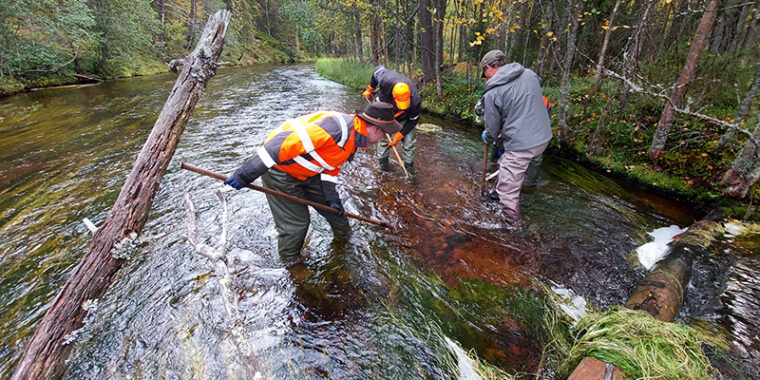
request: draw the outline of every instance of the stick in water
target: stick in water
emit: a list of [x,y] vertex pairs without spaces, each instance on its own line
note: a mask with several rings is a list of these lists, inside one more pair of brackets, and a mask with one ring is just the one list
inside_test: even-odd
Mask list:
[[[264,187],[250,184],[245,187],[268,194],[284,198],[292,201],[298,203],[314,207],[314,208],[335,213],[337,214],[339,210],[322,204],[297,197],[278,191]],[[227,176],[222,174],[197,167],[188,163],[182,162],[179,166],[185,170],[191,171],[196,173],[223,181],[227,179]],[[394,229],[389,224],[359,215],[346,212],[344,212],[344,216],[352,218],[387,228]]]
[[482,171],[481,186],[481,193],[483,196],[486,192],[486,187],[485,189],[486,181],[487,170],[488,160],[488,145],[484,144],[483,167]]
[[[396,148],[396,146],[392,146],[392,148],[398,161],[404,172],[407,178],[409,175],[401,158]],[[394,141],[393,140],[390,135],[386,132],[386,136],[390,142]]]

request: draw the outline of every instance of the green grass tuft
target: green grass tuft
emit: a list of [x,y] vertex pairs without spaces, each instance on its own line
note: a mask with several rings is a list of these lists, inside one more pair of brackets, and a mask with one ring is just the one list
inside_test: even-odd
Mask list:
[[621,307],[615,307],[604,313],[591,313],[574,326],[575,340],[566,358],[558,369],[559,374],[568,376],[584,356],[593,357],[616,366],[625,372],[630,379],[701,379],[720,378],[719,374],[710,364],[703,350],[703,343],[722,349],[727,349],[727,343],[721,338],[701,328],[656,320],[644,311],[636,311]]

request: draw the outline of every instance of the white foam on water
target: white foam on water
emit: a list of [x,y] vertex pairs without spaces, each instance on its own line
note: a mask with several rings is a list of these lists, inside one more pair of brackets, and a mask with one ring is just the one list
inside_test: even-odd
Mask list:
[[587,307],[587,301],[582,296],[576,295],[572,290],[559,285],[550,287],[553,292],[563,299],[564,302],[559,304],[561,310],[576,322],[585,317],[588,312]]
[[444,337],[446,343],[451,351],[454,352],[457,357],[460,376],[459,377],[460,380],[480,380],[482,379],[477,373],[474,368],[473,362],[470,358],[460,346],[447,337]]
[[724,236],[725,237],[732,238],[737,236],[740,235],[743,229],[741,225],[735,224],[731,222],[727,222],[724,226],[727,232]]
[[638,247],[636,250],[640,262],[647,270],[651,270],[655,264],[666,257],[669,252],[669,248],[668,244],[673,241],[673,237],[684,232],[688,229],[686,228],[681,228],[675,225],[669,225],[671,226],[658,228],[648,233],[655,240]]

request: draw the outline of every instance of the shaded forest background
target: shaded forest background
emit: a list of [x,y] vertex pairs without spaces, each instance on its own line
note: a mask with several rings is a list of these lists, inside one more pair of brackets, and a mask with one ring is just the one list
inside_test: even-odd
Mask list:
[[476,66],[482,54],[495,47],[504,51],[510,61],[521,62],[544,78],[545,92],[555,105],[552,113],[556,147],[653,187],[694,199],[708,201],[727,197],[745,199],[741,213],[751,214],[753,198],[760,194],[754,186],[760,174],[760,149],[755,148],[760,138],[760,113],[755,105],[760,87],[760,9],[758,1],[726,0],[467,0],[62,0],[11,0],[0,3],[0,87],[5,94],[36,86],[163,72],[167,61],[184,56],[194,44],[209,13],[221,8],[233,10],[231,29],[222,60],[235,65],[265,62],[291,62],[329,56],[344,59],[319,61],[318,69],[322,74],[355,87],[363,87],[374,64],[383,64],[418,80],[425,96],[425,110],[457,119],[474,121],[473,106],[484,87]]

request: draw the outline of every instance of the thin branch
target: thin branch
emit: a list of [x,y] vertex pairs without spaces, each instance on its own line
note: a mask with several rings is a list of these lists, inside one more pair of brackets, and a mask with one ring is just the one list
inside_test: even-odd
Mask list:
[[[739,126],[738,123],[732,123],[714,117],[691,111],[687,109],[681,109],[674,106],[675,111],[679,113],[697,118],[724,127],[735,130],[747,136],[749,140],[753,142],[756,146],[760,146],[757,139],[753,136],[752,132]],[[670,97],[661,93],[654,93],[639,86],[630,80],[608,69],[606,71],[606,75],[616,78],[626,83],[630,88],[634,92],[640,93],[663,99],[670,102]]]

